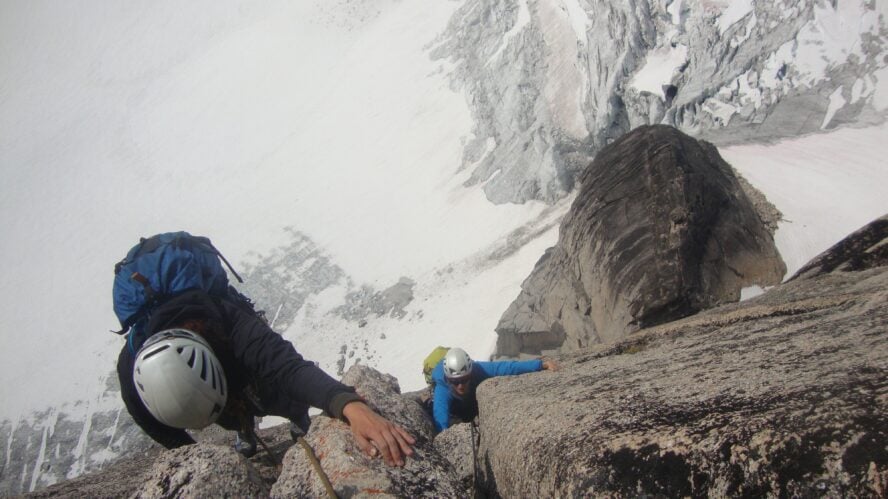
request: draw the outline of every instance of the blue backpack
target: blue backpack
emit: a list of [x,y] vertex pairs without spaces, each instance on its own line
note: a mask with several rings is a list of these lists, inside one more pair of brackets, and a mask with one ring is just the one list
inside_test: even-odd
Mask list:
[[113,288],[113,308],[122,328],[117,334],[125,334],[129,331],[128,344],[134,354],[146,338],[144,329],[153,311],[166,300],[187,290],[200,289],[218,297],[233,297],[240,301],[244,301],[253,309],[251,301],[229,285],[226,273],[219,260],[223,261],[240,283],[244,282],[228,262],[206,237],[193,236],[185,231],[158,234],[149,238],[141,238],[139,243],[130,250],[124,259],[116,264]]

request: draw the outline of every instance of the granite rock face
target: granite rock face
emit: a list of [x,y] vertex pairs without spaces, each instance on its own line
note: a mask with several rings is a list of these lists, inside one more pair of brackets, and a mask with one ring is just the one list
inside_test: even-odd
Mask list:
[[504,314],[497,327],[497,354],[512,356],[560,347],[566,351],[596,343],[615,341],[636,330],[677,319],[723,303],[739,300],[741,288],[754,284],[764,286],[778,283],[786,271],[772,238],[729,167],[712,145],[692,138],[673,128],[661,125],[639,127],[601,151],[582,176],[580,192],[562,223],[558,244],[546,252],[522,286],[520,295]]
[[146,476],[142,477],[143,483],[135,493],[129,496],[134,499],[146,499],[178,497],[212,498],[221,497],[258,497],[267,495],[268,491],[258,473],[246,459],[228,446],[198,443],[165,452],[160,456]]
[[[313,449],[339,497],[454,497],[462,497],[463,493],[449,463],[432,444],[433,427],[429,418],[413,398],[401,395],[397,380],[365,366],[355,365],[346,374],[342,382],[356,387],[369,404],[385,417],[407,429],[417,440],[412,457],[406,459],[404,468],[390,467],[380,460],[367,457],[357,445],[348,426],[341,422],[325,417],[316,417],[306,439]],[[325,497],[326,492],[320,479],[312,467],[302,446],[295,446],[286,453],[281,474],[271,492],[271,497]]]
[[474,481],[475,475],[474,463],[476,458],[473,454],[473,434],[470,423],[460,423],[447,428],[435,437],[434,446],[450,463],[465,493],[465,497],[471,497],[475,487]]
[[[870,266],[816,265],[819,271],[780,285],[754,299],[709,310],[689,318],[634,333],[620,343],[597,346],[561,357],[563,371],[491,379],[479,387],[481,434],[480,452],[488,492],[505,497],[650,496],[884,497],[888,490],[888,311],[888,269],[883,260],[870,260]],[[888,242],[883,218],[846,241],[820,257],[814,262],[833,261],[832,255],[841,254],[844,261],[859,261]]]

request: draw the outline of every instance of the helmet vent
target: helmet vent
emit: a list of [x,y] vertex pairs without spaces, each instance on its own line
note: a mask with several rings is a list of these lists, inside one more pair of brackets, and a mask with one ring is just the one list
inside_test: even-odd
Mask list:
[[[223,368],[209,345],[195,334],[181,329],[158,333],[139,349],[134,360],[132,383],[144,407],[158,422],[173,428],[200,429],[214,422],[225,409],[227,401],[227,382]],[[150,356],[149,362],[143,362]]]
[[143,361],[169,348],[169,345],[163,345],[158,348],[148,353],[142,357]]
[[217,366],[213,366],[216,371],[216,376],[217,376],[219,380],[219,384],[220,392],[222,396],[225,396],[225,388],[224,377]]
[[206,353],[202,351],[201,354],[202,361],[201,366],[201,371],[200,376],[202,380],[207,381],[207,374],[206,369],[208,361],[207,358]]

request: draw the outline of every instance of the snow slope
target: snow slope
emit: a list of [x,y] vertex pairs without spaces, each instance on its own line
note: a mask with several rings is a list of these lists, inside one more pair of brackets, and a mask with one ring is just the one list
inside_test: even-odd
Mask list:
[[783,214],[783,219],[774,238],[787,267],[787,279],[813,257],[825,250],[858,228],[883,215],[888,214],[888,164],[884,161],[888,150],[888,124],[861,129],[842,129],[832,132],[783,141],[773,145],[749,145],[728,147],[720,150],[721,155],[766,196]]

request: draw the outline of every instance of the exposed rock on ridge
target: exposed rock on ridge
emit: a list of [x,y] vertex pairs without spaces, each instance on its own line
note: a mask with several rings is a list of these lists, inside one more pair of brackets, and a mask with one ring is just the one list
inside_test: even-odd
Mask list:
[[454,81],[466,89],[475,120],[474,140],[465,147],[464,167],[474,169],[467,185],[482,184],[489,199],[495,203],[522,202],[529,199],[556,200],[572,189],[575,176],[590,161],[596,150],[628,130],[628,123],[613,118],[615,91],[627,67],[634,67],[648,45],[653,45],[656,35],[647,2],[592,1],[582,14],[587,33],[577,33],[568,11],[552,1],[532,2],[501,0],[468,2],[455,13],[439,47],[433,53],[433,57],[448,57],[456,62]]
[[[365,366],[355,365],[343,377],[344,383],[354,386],[379,413],[408,429],[417,440],[414,456],[405,460],[406,465],[402,468],[388,467],[382,461],[368,458],[358,448],[350,431],[344,423],[327,418],[316,418],[306,439],[312,446],[339,497],[367,496],[382,497],[461,497],[459,484],[448,462],[432,445],[433,425],[417,402],[409,396],[401,396],[397,380]],[[324,497],[326,492],[300,446],[295,446],[285,455],[283,472],[272,490],[272,497]]]
[[873,98],[885,61],[888,30],[875,2],[795,2],[752,0],[746,13],[727,2],[696,2],[639,0],[567,2],[548,0],[479,0],[465,3],[453,16],[447,30],[431,54],[454,62],[453,84],[465,90],[475,121],[474,138],[466,145],[462,167],[473,170],[467,185],[482,184],[489,200],[499,203],[536,199],[553,202],[572,190],[575,178],[600,149],[629,130],[644,124],[669,124],[719,145],[748,140],[764,141],[815,132],[843,123],[881,120]]
[[309,298],[337,286],[347,289],[345,303],[331,312],[347,320],[359,323],[370,317],[389,316],[400,319],[406,315],[404,309],[413,299],[414,280],[402,276],[397,283],[380,291],[368,285],[359,286],[334,262],[332,258],[307,235],[292,228],[285,228],[290,241],[286,244],[274,249],[268,255],[252,254],[253,262],[246,265],[242,272],[246,280],[240,287],[266,314],[278,330],[285,330],[292,325],[299,311]]
[[696,316],[638,332],[619,344],[597,347],[563,356],[561,372],[489,379],[479,389],[482,465],[490,492],[503,497],[651,496],[780,497],[884,497],[888,491],[888,304],[888,268],[883,260],[864,258],[864,254],[888,244],[888,218],[883,218],[818,258],[814,262],[842,260],[866,262],[854,267],[816,265],[815,269],[754,299],[703,312]]
[[558,244],[546,252],[522,286],[520,295],[504,314],[497,327],[497,354],[510,356],[561,347],[567,351],[595,343],[615,341],[636,330],[683,317],[718,304],[738,301],[741,289],[754,283],[763,286],[778,283],[786,270],[769,234],[733,174],[713,145],[693,139],[673,128],[664,126],[645,126],[634,130],[600,152],[581,178],[582,186],[572,208],[562,222]]

